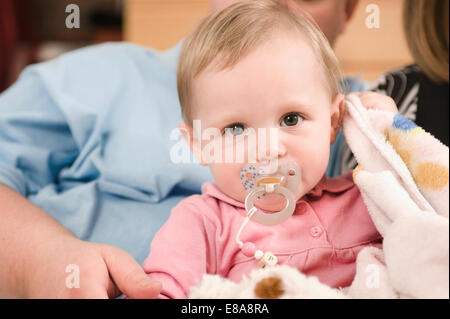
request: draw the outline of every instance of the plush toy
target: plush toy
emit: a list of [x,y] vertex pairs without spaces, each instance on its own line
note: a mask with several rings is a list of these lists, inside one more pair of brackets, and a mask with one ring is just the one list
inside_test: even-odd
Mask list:
[[[449,298],[449,152],[448,148],[422,129],[401,115],[388,112],[365,109],[356,95],[349,95],[346,100],[346,113],[344,117],[344,132],[347,142],[359,164],[353,175],[355,182],[359,188],[374,223],[383,238],[383,250],[373,247],[364,248],[357,257],[356,275],[351,286],[344,290],[334,289],[322,284],[314,277],[306,276],[297,270],[285,265],[268,267],[254,270],[239,283],[232,282],[217,275],[205,275],[197,285],[191,288],[190,298],[381,298]],[[377,272],[376,280],[371,282],[367,271],[369,267]]]
[[277,265],[263,268],[254,269],[249,275],[243,277],[240,283],[236,283],[230,280],[217,275],[205,275],[200,283],[192,288],[189,297],[193,299],[204,299],[208,298],[217,299],[255,299],[257,298],[268,299],[344,299],[348,297],[340,290],[331,288],[319,282],[318,278],[311,276],[306,276],[297,270],[287,265]]

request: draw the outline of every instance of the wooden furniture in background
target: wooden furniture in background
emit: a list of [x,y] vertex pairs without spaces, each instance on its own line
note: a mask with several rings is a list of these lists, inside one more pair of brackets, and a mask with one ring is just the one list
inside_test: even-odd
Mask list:
[[[401,11],[403,0],[361,0],[354,17],[349,24],[344,35],[339,38],[335,46],[335,50],[345,74],[350,75],[360,74],[364,80],[372,81],[388,69],[410,63],[412,60],[403,36],[402,26]],[[161,50],[166,49],[174,45],[188,33],[196,24],[199,20],[209,12],[209,0],[125,0],[124,25],[124,36],[125,40]],[[380,20],[380,28],[369,29],[366,25],[366,18],[371,14],[365,10],[370,3],[379,6]]]
[[152,47],[159,50],[166,49],[174,45],[181,39],[205,16],[209,13],[209,0],[125,0],[124,5],[124,39],[128,41]]

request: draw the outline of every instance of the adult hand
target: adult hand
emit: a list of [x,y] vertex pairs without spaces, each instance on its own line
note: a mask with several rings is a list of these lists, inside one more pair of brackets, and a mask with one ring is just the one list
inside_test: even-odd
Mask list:
[[355,92],[351,94],[357,95],[361,101],[363,106],[367,109],[372,109],[393,112],[398,114],[398,110],[397,106],[392,98],[388,96],[373,92]]
[[108,245],[85,242],[72,237],[65,237],[63,240],[59,239],[55,240],[37,254],[31,258],[32,262],[31,271],[24,277],[26,281],[24,285],[26,298],[111,298],[118,297],[122,292],[131,298],[155,298],[161,291],[161,283],[151,280],[131,255],[121,249]]

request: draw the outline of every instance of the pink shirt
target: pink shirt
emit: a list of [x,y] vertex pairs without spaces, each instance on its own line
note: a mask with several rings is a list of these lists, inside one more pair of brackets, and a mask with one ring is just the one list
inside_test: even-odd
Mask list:
[[[294,213],[287,221],[275,226],[265,226],[251,221],[245,226],[240,238],[243,242],[252,241],[258,249],[271,252],[278,257],[278,264],[287,264],[308,275],[317,276],[320,281],[332,287],[343,287],[351,285],[356,269],[356,256],[361,249],[370,245],[381,247],[382,239],[373,224],[360,194],[350,173],[334,179],[324,178],[313,190],[298,201]],[[235,281],[240,281],[243,275],[258,267],[256,259],[244,255],[234,239],[246,215],[243,203],[234,200],[225,195],[213,183],[205,183],[202,187],[202,195],[192,195],[179,203],[173,210],[168,220],[156,235],[151,245],[150,254],[143,265],[144,269],[150,276],[163,284],[162,298],[186,298],[190,288],[200,280],[203,274],[217,274]]]

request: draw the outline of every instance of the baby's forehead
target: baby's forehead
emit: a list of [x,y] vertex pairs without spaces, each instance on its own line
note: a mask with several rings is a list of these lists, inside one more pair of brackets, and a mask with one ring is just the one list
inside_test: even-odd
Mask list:
[[[254,115],[264,115],[266,119],[275,121],[282,114],[292,111],[306,111],[310,114],[317,112],[315,105],[329,105],[331,98],[323,75],[317,63],[312,61],[313,57],[307,58],[308,54],[292,64],[289,59],[281,59],[285,54],[282,50],[278,50],[275,44],[266,53],[256,51],[240,61],[233,67],[222,70],[216,67],[208,70],[198,76],[193,84],[192,91],[192,104],[191,113],[194,118],[213,119],[224,117],[231,122],[236,121],[251,122]],[[296,51],[292,50],[286,57],[296,56]],[[272,64],[270,59],[280,59],[278,63]]]
[[193,79],[192,86],[193,96],[197,95],[198,91],[221,91],[227,88],[234,88],[239,89],[243,86],[249,89],[256,85],[260,85],[262,90],[265,87],[289,87],[295,90],[301,90],[303,86],[309,86],[315,84],[320,85],[323,90],[329,90],[326,73],[323,65],[307,40],[304,36],[284,34],[275,34],[243,56],[233,60],[225,53],[219,55],[200,73]]
[[232,48],[223,48],[209,61],[205,63],[201,69],[197,70],[195,77],[204,72],[220,72],[226,70],[232,69],[238,64],[249,59],[253,59],[257,57],[259,52],[269,50],[277,44],[278,50],[286,51],[287,50],[294,46],[298,49],[300,53],[309,53],[302,55],[302,58],[309,58],[311,63],[315,63],[319,67],[324,67],[323,58],[322,54],[316,50],[310,39],[302,32],[283,28],[277,28],[266,34],[267,35],[244,50],[246,52],[237,52]]
[[[303,44],[303,50],[309,51],[313,54],[302,59],[308,59],[311,64],[316,64],[316,74],[320,74],[324,79],[331,92],[336,91],[339,85],[335,83],[339,75],[336,59],[326,39],[315,26],[304,17],[297,17],[286,9],[268,2],[242,2],[206,19],[186,40],[181,53],[178,71],[178,83],[180,102],[182,106],[184,116],[189,113],[191,98],[195,93],[195,80],[205,74],[226,72],[234,69],[249,57],[258,58],[254,53],[271,47],[276,42],[284,42],[284,46],[279,47],[280,52],[286,50],[294,44]],[[277,60],[274,56],[274,60],[266,60],[265,63],[277,68]],[[289,60],[293,62],[299,58],[292,56]],[[239,76],[247,77],[246,73]]]

